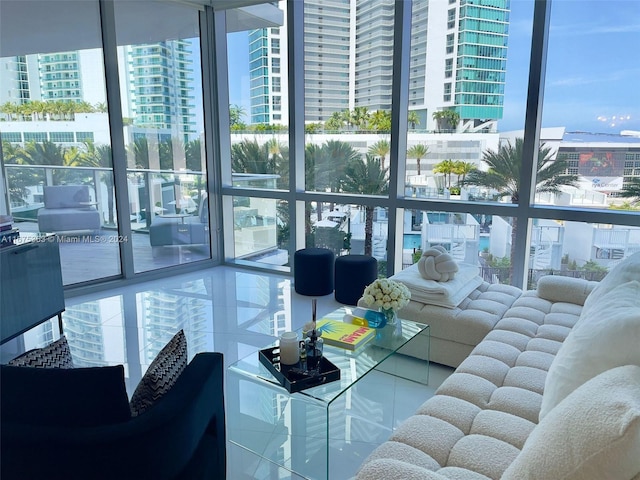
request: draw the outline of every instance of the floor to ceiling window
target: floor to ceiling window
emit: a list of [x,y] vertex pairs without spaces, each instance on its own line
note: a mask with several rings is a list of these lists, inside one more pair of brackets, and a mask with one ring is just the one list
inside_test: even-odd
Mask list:
[[[223,153],[223,184],[238,191],[232,195],[232,216],[225,224],[225,255],[228,260],[260,265],[285,266],[289,261],[289,202],[280,196],[272,196],[277,191],[289,191],[289,94],[288,83],[289,67],[287,41],[287,24],[283,12],[286,8],[286,2],[282,1],[274,5],[265,5],[256,10],[251,22],[241,21],[251,8],[230,9],[226,13],[229,101],[229,151],[227,156]],[[255,196],[255,191],[262,191],[262,196]]]
[[[394,32],[394,1],[333,2],[329,3],[313,0],[304,0],[304,120],[307,128],[313,127],[304,140],[304,190],[310,192],[350,195],[347,204],[321,199],[305,203],[305,246],[329,247],[338,254],[353,253],[372,255],[383,263],[387,256],[388,220],[386,204],[389,197],[389,174],[394,160],[390,158]],[[368,203],[359,203],[366,196]]]
[[[59,243],[64,285],[78,285],[212,258],[209,229],[209,202],[204,135],[203,95],[200,42],[200,10],[189,6],[148,1],[104,3],[97,2],[31,2],[6,1],[2,6],[1,88],[3,177],[6,181],[8,198],[2,212],[12,215],[20,232],[20,242],[48,235]],[[102,29],[115,31],[107,48],[102,47]],[[41,7],[37,20],[32,17],[30,7]],[[25,30],[33,31],[25,42]],[[112,62],[108,52],[115,52]]]
[[[2,17],[13,20],[2,23],[3,36],[0,45],[0,90],[2,154],[9,200],[7,212],[11,214],[20,233],[20,241],[26,241],[49,235],[45,240],[58,239],[64,284],[69,285],[119,275],[121,271],[119,246],[126,240],[118,233],[119,207],[114,196],[114,179],[109,120],[106,101],[105,77],[98,2],[86,2],[77,5],[64,1],[54,7],[36,2],[29,7],[42,7],[37,17],[26,17],[21,2],[5,2],[3,6]],[[80,22],[82,32],[46,36],[52,24],[66,25],[70,17]],[[26,42],[24,38],[28,31],[43,32],[43,38],[35,35]]]
[[207,181],[205,157],[202,79],[200,55],[199,11],[189,7],[148,1],[114,3],[120,88],[127,170],[127,185],[129,200],[129,220],[134,240],[138,239],[139,247],[134,256],[135,271],[140,272],[210,258],[210,248]]
[[[0,87],[3,182],[7,187],[0,212],[14,214],[25,236],[41,232],[35,211],[43,208],[45,186],[83,186],[82,208],[98,214],[99,226],[61,234],[66,285],[183,266],[224,253],[223,262],[288,270],[292,251],[307,246],[328,246],[339,254],[364,253],[377,257],[387,275],[411,265],[426,247],[443,244],[462,261],[476,264],[487,280],[531,287],[541,275],[562,271],[588,272],[593,262],[604,269],[639,249],[637,200],[640,183],[640,101],[633,85],[632,46],[638,43],[638,12],[630,2],[591,0],[580,3],[558,1],[380,0],[293,1],[240,6],[225,11],[192,2],[40,2],[60,7],[39,24],[22,10],[23,23],[4,20],[21,1],[3,0]],[[208,224],[221,213],[220,227]],[[590,250],[577,247],[577,234]],[[83,260],[99,253],[100,262]],[[100,17],[110,8],[114,18]]]

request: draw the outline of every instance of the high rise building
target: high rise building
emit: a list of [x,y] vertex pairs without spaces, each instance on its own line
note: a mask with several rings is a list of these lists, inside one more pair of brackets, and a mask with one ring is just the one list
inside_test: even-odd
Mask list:
[[39,55],[38,59],[40,74],[40,84],[43,100],[79,101],[83,98],[82,93],[81,77],[79,65],[79,51],[73,51],[71,52],[59,52]]
[[[169,131],[171,135],[186,140],[196,132],[193,64],[190,40],[172,40],[152,44],[134,45],[118,47],[123,116],[131,118],[134,126]],[[104,83],[103,57],[100,48],[76,51],[48,53],[2,58],[0,65],[7,74],[3,74],[3,86],[0,90],[0,103],[10,102],[19,104],[34,100],[84,102],[94,105],[106,102]]]
[[193,93],[194,88],[193,83],[194,78],[191,55],[191,42],[187,40],[172,40],[152,44],[134,45],[121,47],[120,58],[126,58],[128,66],[125,76],[121,70],[121,81],[127,85],[121,89],[128,98],[128,102],[123,102],[123,115],[132,118],[134,126],[171,130],[172,136],[187,137],[195,132],[195,103]]
[[287,112],[288,104],[286,92],[288,69],[286,58],[286,28],[264,28],[251,31],[249,35],[250,75],[250,88],[251,102],[250,123],[266,123],[287,124]]
[[[465,131],[495,131],[503,110],[510,0],[430,0],[414,0],[412,10],[409,100],[409,109],[418,112],[422,128],[433,130],[437,127],[432,113],[448,109],[457,111]],[[365,107],[370,111],[381,110],[390,111],[393,70],[394,1],[388,0],[304,0],[305,118],[307,122],[325,122],[335,112]],[[286,25],[280,28],[263,29],[250,32],[251,123],[287,123],[282,96],[276,95],[275,88],[286,91]],[[280,8],[286,8],[286,2],[280,2]]]
[[[18,104],[23,103],[32,99],[32,95],[29,78],[31,73],[34,69],[34,67],[30,68],[27,62],[29,56],[22,55],[10,57],[0,58],[0,68],[4,73],[2,80],[3,85],[0,89],[0,104],[11,102]],[[37,64],[35,64],[35,71],[37,72]],[[39,96],[39,89],[37,93]]]

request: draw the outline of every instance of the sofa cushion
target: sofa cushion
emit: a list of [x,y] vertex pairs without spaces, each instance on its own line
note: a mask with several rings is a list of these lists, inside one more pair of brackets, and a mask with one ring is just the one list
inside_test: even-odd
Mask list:
[[8,364],[14,366],[48,368],[61,368],[66,369],[74,367],[72,358],[68,343],[64,334],[61,338],[44,347],[30,350],[11,360]]
[[640,295],[640,281],[631,281],[613,288],[583,315],[560,348],[550,367],[545,383],[544,393],[539,418],[542,419],[573,390],[598,374],[611,368],[628,364],[640,364]]
[[535,427],[518,456],[505,472],[501,480],[551,479],[576,480],[631,479],[640,473],[640,385],[640,366],[628,365],[609,370],[588,381],[570,394]]
[[44,201],[46,209],[73,208],[84,206],[90,201],[89,189],[87,185],[57,185],[53,186],[44,186]]
[[597,285],[589,295],[584,304],[584,311],[587,311],[599,303],[601,298],[613,289],[622,284],[640,278],[640,251],[625,259],[614,267]]
[[140,415],[151,407],[165,394],[171,389],[187,365],[188,360],[187,351],[187,342],[183,330],[179,330],[174,336],[163,348],[152,362],[135,390],[130,401],[131,411],[132,416]]
[[545,275],[538,281],[537,290],[539,297],[546,299],[553,302],[568,302],[583,305],[588,296],[597,284],[597,282],[590,282],[582,279],[553,275]]
[[23,425],[62,427],[90,427],[123,422],[130,418],[130,414],[124,378],[124,369],[123,365],[99,367],[66,369],[50,368],[33,368],[2,365],[1,372],[3,394],[1,407],[2,423],[9,422]]

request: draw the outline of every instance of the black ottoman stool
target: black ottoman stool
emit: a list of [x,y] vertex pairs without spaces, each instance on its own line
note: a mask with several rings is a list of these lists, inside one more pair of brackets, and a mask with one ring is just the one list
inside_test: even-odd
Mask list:
[[294,284],[295,290],[298,294],[310,296],[323,296],[332,293],[334,289],[334,254],[331,250],[323,248],[305,248],[295,252],[294,257]]
[[335,298],[338,302],[349,305],[356,305],[363,293],[366,286],[373,282],[378,277],[376,258],[366,255],[348,255],[336,257],[335,265]]

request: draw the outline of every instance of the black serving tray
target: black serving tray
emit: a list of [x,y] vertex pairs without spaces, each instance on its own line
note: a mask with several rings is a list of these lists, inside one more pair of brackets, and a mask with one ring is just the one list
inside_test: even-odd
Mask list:
[[324,356],[320,358],[320,367],[318,371],[306,371],[299,362],[293,365],[283,365],[279,363],[280,354],[279,347],[273,347],[259,351],[259,360],[288,392],[293,393],[309,388],[324,384],[340,379],[340,370]]

